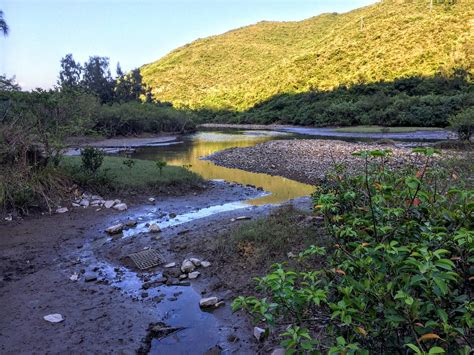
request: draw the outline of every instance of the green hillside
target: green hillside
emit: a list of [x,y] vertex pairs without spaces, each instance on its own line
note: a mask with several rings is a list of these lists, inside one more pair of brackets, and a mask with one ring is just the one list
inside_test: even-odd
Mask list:
[[328,91],[343,85],[364,84],[410,77],[431,77],[438,73],[451,74],[454,68],[462,68],[472,75],[474,52],[474,1],[459,0],[452,4],[436,2],[430,12],[428,0],[385,0],[379,3],[342,14],[325,14],[298,22],[263,22],[215,36],[199,40],[173,51],[158,61],[145,65],[141,69],[144,81],[151,87],[155,99],[172,102],[176,107],[222,109],[244,111],[279,94],[296,94],[317,90]]

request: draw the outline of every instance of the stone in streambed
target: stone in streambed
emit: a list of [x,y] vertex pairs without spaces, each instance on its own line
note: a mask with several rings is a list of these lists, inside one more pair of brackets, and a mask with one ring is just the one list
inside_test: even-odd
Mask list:
[[105,230],[108,234],[112,235],[121,233],[124,227],[125,226],[121,223],[114,225],[109,227]]
[[68,208],[66,207],[61,207],[63,208],[58,208],[56,211],[56,213],[61,214],[68,212]]
[[196,267],[195,267],[194,263],[189,260],[190,259],[185,259],[182,264],[181,267],[181,271],[184,273],[189,273],[195,270]]
[[124,203],[118,203],[113,206],[114,209],[119,211],[123,211],[127,210],[128,206]]
[[203,268],[207,268],[212,265],[211,264],[209,261],[201,261],[201,265]]
[[90,272],[85,272],[84,277],[85,282],[91,282],[97,280],[98,276],[97,273],[89,271]]
[[108,200],[104,202],[104,207],[108,209],[113,207],[115,203],[115,201],[113,200]]
[[190,258],[189,260],[197,267],[201,266],[201,260],[196,258]]
[[216,297],[208,297],[200,300],[199,304],[201,308],[207,308],[214,307],[218,302],[218,298]]
[[161,232],[161,228],[155,223],[153,223],[148,227],[148,231],[151,233],[157,233]]
[[195,279],[199,277],[200,276],[200,272],[199,271],[195,271],[188,274],[188,276],[189,279]]

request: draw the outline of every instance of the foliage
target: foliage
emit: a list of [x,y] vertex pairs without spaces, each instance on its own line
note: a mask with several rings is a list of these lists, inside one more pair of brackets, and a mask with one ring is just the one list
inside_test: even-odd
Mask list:
[[176,110],[174,108],[151,103],[126,102],[128,103],[116,103],[109,105],[103,105],[98,114],[96,125],[96,130],[108,136],[139,134],[145,132],[157,133],[164,132],[187,132],[195,129],[195,125],[191,119],[193,115],[189,113]]
[[452,128],[458,133],[459,139],[465,141],[469,141],[471,137],[474,132],[474,107],[470,106],[461,112],[449,118],[449,122]]
[[[292,96],[303,93],[331,91],[339,87],[350,87],[354,85],[396,81],[400,79],[414,77],[431,78],[440,72],[447,77],[452,76],[455,68],[461,68],[473,75],[470,21],[474,5],[472,1],[465,0],[449,6],[436,2],[431,12],[427,0],[415,0],[399,1],[385,0],[344,14],[328,13],[297,22],[262,22],[230,31],[220,35],[197,40],[173,51],[159,60],[141,67],[144,82],[151,88],[155,99],[172,102],[175,107],[184,107],[228,112],[239,112],[247,110],[278,95]],[[336,115],[350,112],[350,106],[345,106],[343,98],[330,109]],[[311,107],[306,103],[302,113],[308,112],[307,122],[316,110],[307,110]],[[294,105],[293,116],[299,116],[298,105]],[[281,116],[272,118],[272,122],[285,118],[283,111]],[[429,95],[431,89],[427,88],[422,95]],[[280,114],[275,106],[274,115]],[[365,27],[359,26],[362,18]]]
[[86,171],[92,174],[97,173],[103,162],[104,156],[103,152],[99,149],[92,147],[86,147],[81,150],[81,154],[82,168]]
[[0,32],[5,36],[7,36],[9,33],[9,28],[4,18],[4,13],[1,9],[0,12]]
[[450,353],[469,353],[471,347],[474,305],[472,298],[474,235],[474,191],[464,188],[455,172],[442,170],[432,164],[432,156],[438,152],[431,148],[416,148],[413,153],[418,154],[416,165],[396,171],[387,168],[386,162],[390,157],[390,150],[361,152],[355,154],[365,161],[365,170],[361,175],[352,176],[345,174],[344,166],[336,166],[335,172],[314,194],[315,210],[324,217],[326,230],[333,240],[333,248],[312,247],[299,255],[304,264],[308,254],[325,255],[325,267],[315,271],[308,262],[304,271],[287,270],[283,265],[276,265],[271,273],[257,281],[266,298],[240,297],[233,302],[234,310],[242,308],[271,325],[290,324],[286,330],[280,334],[289,353],[311,351],[333,353],[382,353],[411,352],[423,354]]

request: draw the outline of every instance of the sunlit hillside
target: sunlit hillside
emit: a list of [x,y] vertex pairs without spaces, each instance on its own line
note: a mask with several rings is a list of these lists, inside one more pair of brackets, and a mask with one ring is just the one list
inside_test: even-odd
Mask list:
[[430,12],[429,0],[398,1],[387,0],[343,14],[325,14],[297,22],[264,22],[231,31],[221,35],[198,40],[175,50],[156,62],[144,65],[141,69],[145,82],[151,86],[156,99],[173,102],[175,106],[222,108],[244,110],[277,94],[306,92],[312,89],[328,90],[343,84],[368,83],[413,76],[430,76],[440,72],[450,73],[453,68],[463,67],[472,73],[473,41],[474,1],[460,0],[453,4],[435,4]]

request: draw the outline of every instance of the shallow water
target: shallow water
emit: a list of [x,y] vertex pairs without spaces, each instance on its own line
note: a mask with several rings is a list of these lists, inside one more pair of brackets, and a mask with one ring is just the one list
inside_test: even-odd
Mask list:
[[178,138],[178,144],[164,146],[142,147],[131,153],[131,157],[140,159],[153,160],[165,160],[169,165],[182,166],[190,166],[189,169],[207,180],[221,179],[230,182],[234,182],[245,185],[253,185],[261,188],[269,194],[242,202],[249,205],[278,204],[296,198],[309,195],[314,191],[312,186],[281,177],[264,174],[248,172],[238,169],[234,169],[218,166],[211,161],[201,159],[222,150],[237,147],[247,147],[271,140],[278,139],[287,139],[294,136],[284,132],[260,131],[237,131],[232,133],[216,131],[214,132],[202,132]]

